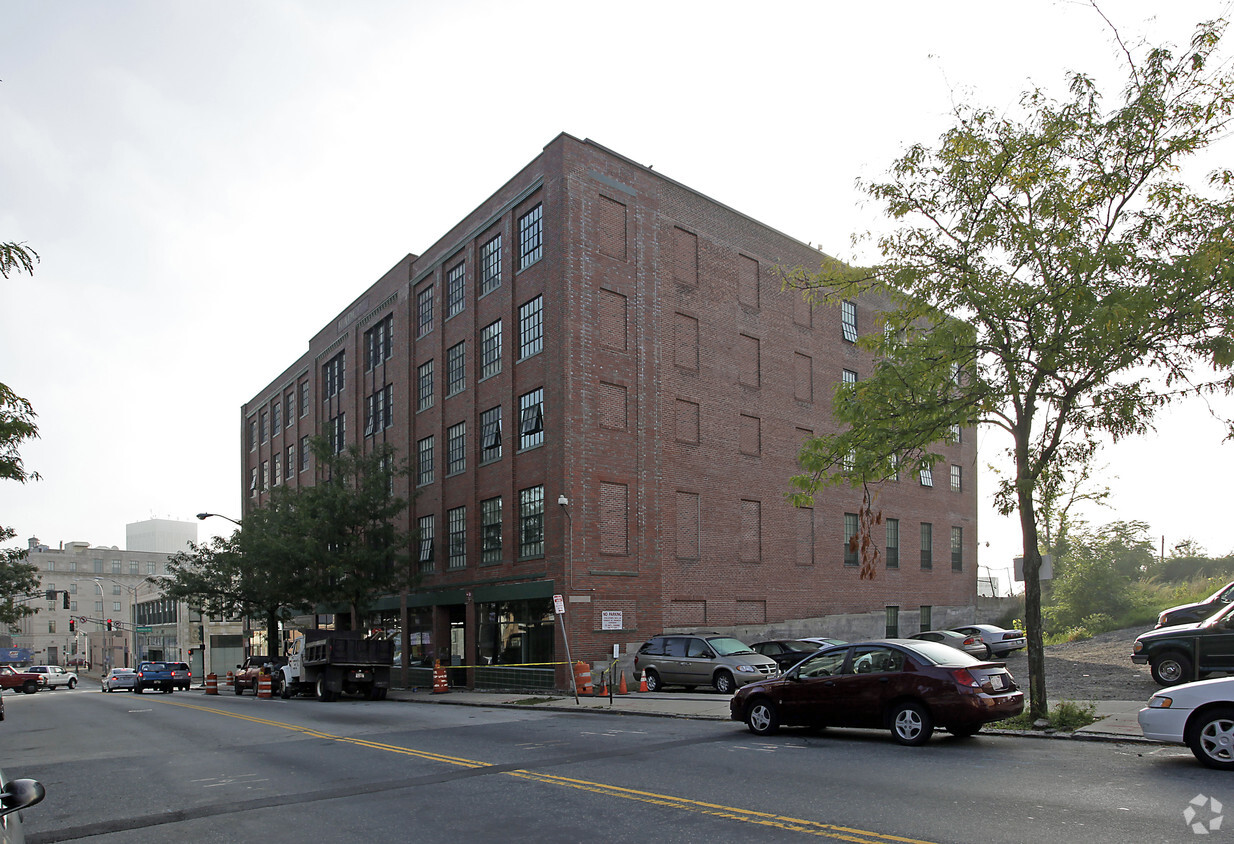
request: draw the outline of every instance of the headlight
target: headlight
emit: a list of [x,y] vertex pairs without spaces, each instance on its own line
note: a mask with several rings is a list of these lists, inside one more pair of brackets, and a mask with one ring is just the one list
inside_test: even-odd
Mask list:
[[1137,654],[1141,652],[1143,648],[1143,643],[1137,640],[1133,646],[1133,653]]
[[1170,708],[1172,705],[1172,698],[1165,696],[1155,696],[1152,697],[1148,703],[1148,708]]
[[734,668],[739,672],[751,673],[755,673],[759,670],[753,666],[749,665],[739,665]]

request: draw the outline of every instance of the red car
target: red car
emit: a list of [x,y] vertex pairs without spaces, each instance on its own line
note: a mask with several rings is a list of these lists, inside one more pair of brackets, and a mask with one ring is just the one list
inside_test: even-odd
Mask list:
[[818,652],[779,677],[758,681],[738,689],[730,703],[730,719],[745,722],[751,732],[765,736],[782,726],[888,728],[899,743],[913,746],[926,743],[937,726],[959,736],[972,736],[985,724],[1021,714],[1025,699],[1004,664],[982,661],[942,643],[897,639],[841,645]]

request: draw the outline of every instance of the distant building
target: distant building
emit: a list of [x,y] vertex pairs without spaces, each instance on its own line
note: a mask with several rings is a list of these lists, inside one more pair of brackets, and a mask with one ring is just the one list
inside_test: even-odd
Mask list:
[[172,554],[189,550],[189,543],[196,543],[198,538],[198,522],[163,519],[150,519],[126,524],[126,547],[130,550],[136,550]]
[[[405,524],[419,532],[413,558],[421,579],[417,589],[378,602],[382,634],[407,630],[411,658],[466,666],[465,683],[516,683],[492,664],[564,663],[565,649],[552,598],[560,594],[573,658],[599,663],[663,630],[706,627],[751,637],[767,634],[884,636],[972,620],[976,599],[976,439],[966,430],[937,446],[943,459],[929,472],[881,485],[875,538],[882,554],[874,580],[863,580],[847,539],[857,531],[860,491],[824,489],[811,509],[795,509],[784,500],[804,440],[834,428],[829,408],[837,384],[870,376],[874,362],[854,341],[877,330],[885,301],[873,295],[813,309],[779,283],[776,266],[818,266],[823,253],[599,145],[563,134],[421,255],[407,255],[311,338],[307,352],[270,381],[240,411],[245,511],[261,506],[274,486],[313,483],[308,437],[323,433],[334,445],[392,443],[415,469],[400,494],[414,497]],[[517,684],[569,687],[567,668],[522,669]]]

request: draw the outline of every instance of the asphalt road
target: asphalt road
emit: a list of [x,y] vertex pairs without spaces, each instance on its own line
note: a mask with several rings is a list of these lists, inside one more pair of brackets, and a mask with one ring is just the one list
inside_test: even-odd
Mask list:
[[1183,748],[993,736],[963,740],[940,734],[921,749],[900,747],[884,732],[832,730],[816,735],[792,730],[760,740],[735,723],[398,702],[273,700],[199,693],[102,695],[87,685],[76,690],[5,696],[7,720],[0,724],[0,762],[11,777],[34,777],[48,788],[47,800],[24,813],[28,840],[117,842],[492,841],[580,842],[613,841],[713,842],[818,838],[856,842],[970,842],[1083,841],[1088,842],[1195,841],[1183,812],[1201,795],[1192,823],[1213,820],[1211,797],[1234,810],[1234,776],[1202,769]]

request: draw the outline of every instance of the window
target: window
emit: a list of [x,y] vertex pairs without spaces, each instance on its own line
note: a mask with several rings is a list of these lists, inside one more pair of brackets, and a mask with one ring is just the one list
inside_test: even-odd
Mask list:
[[392,426],[392,385],[387,385],[366,398],[365,415],[365,428],[364,433],[366,437],[371,436]]
[[885,606],[885,632],[886,638],[899,638],[898,616],[899,606]]
[[855,302],[845,300],[841,304],[842,330],[842,336],[845,341],[855,343],[858,337],[857,320],[857,311]]
[[899,455],[893,452],[889,455],[890,469],[891,469],[890,480],[895,481],[899,481]]
[[466,561],[466,507],[451,508],[447,515],[449,547],[447,565],[447,569],[456,569],[465,567]]
[[101,614],[103,613],[103,601],[95,601],[95,612]]
[[326,432],[326,436],[335,454],[341,453],[346,448],[346,430],[345,413],[335,416],[327,421]]
[[282,479],[282,473],[281,454],[275,454],[272,459],[272,484],[276,486],[280,484]]
[[417,446],[418,463],[417,476],[417,485],[423,485],[432,483],[434,479],[434,437],[430,435],[418,441]]
[[310,464],[310,449],[307,435],[301,437],[300,444],[300,472],[307,471]]
[[[269,460],[261,462],[261,490],[266,490],[270,488],[269,465]],[[96,567],[96,571],[101,571],[101,569]]]
[[327,400],[341,392],[345,389],[345,349],[329,361],[323,367],[323,381],[324,399]]
[[844,385],[856,384],[858,381],[858,376],[856,372],[852,370],[844,369],[842,372],[842,381]]
[[921,550],[920,548],[921,569],[932,569],[932,524],[928,523],[921,523],[920,528]]
[[255,451],[257,447],[257,422],[255,418],[248,420],[248,427],[247,438],[249,451]]
[[138,561],[129,561],[129,575],[140,575],[140,566]]
[[48,619],[48,633],[52,634],[56,633],[56,623],[55,619]]
[[157,573],[156,568],[156,563],[152,561],[147,563],[147,575],[152,575]]
[[961,441],[961,426],[957,424],[951,426],[952,441],[958,445]]
[[928,466],[922,466],[920,470],[920,482],[923,487],[933,487],[932,467]]
[[887,568],[899,568],[899,520],[887,518],[885,522],[886,530],[886,541],[885,545],[886,563]]
[[249,487],[249,492],[251,497],[256,495],[258,490],[258,471],[256,467],[250,468]]
[[543,297],[539,296],[522,305],[519,309],[519,360],[524,359],[541,351],[543,346],[542,321],[542,309]]
[[484,327],[481,332],[481,379],[488,378],[501,372],[502,340],[502,324],[500,319]]
[[854,540],[857,535],[859,524],[858,515],[854,513],[844,513],[844,566],[858,566],[858,554],[855,545]]
[[951,535],[951,539],[950,543],[952,570],[958,572],[963,570],[963,528],[958,526],[953,526],[950,531]]
[[[118,559],[111,561],[111,573],[117,575],[122,575],[122,561]],[[119,595],[119,592],[114,593]]]
[[120,613],[122,610],[122,606],[121,602],[117,601],[112,603],[113,609],[113,613]]
[[286,460],[285,479],[290,480],[295,474],[295,465],[296,446],[292,444],[286,447]]
[[464,421],[452,426],[447,429],[447,476],[456,474],[466,470],[466,422]]
[[519,558],[544,556],[543,538],[544,486],[537,486],[519,491]]
[[446,305],[445,316],[447,320],[463,311],[465,306],[465,263],[461,263],[448,271],[446,275]]
[[920,607],[920,632],[928,631],[932,629],[932,606],[923,606]]
[[502,457],[501,423],[502,413],[501,405],[482,412],[480,419],[480,460],[482,464],[498,460]]
[[365,370],[369,371],[389,359],[392,354],[392,332],[393,314],[385,317],[365,333],[364,337],[365,345]]
[[300,413],[303,418],[309,411],[309,383],[307,379],[300,382],[299,386],[300,400]]
[[264,444],[268,439],[268,428],[269,414],[267,410],[262,410],[260,416],[259,441]]
[[521,396],[519,400],[520,414],[520,433],[519,446],[520,450],[542,445],[544,438],[543,403],[543,389],[539,388]]
[[481,534],[482,546],[481,563],[499,563],[502,559],[502,501],[501,496],[481,501]]
[[432,407],[434,400],[434,362],[430,360],[418,367],[417,374],[417,411],[422,411]]
[[498,235],[481,246],[479,257],[479,295],[482,296],[498,288],[501,283],[501,261],[502,241],[501,234]]
[[[120,584],[117,583],[112,585],[112,591],[113,595],[117,595],[117,596],[122,594],[122,588]],[[113,573],[118,573],[117,571]]]
[[542,255],[542,205],[538,204],[518,219],[519,247],[519,271],[523,270],[540,259]]
[[285,392],[284,401],[286,412],[286,425],[290,428],[295,418],[295,390],[289,389]]
[[429,285],[420,291],[417,296],[417,336],[421,337],[432,331],[433,325],[433,286]]
[[962,474],[961,467],[954,464],[950,466],[951,486],[951,490],[954,492],[962,492]]
[[432,571],[434,559],[434,534],[435,516],[421,516],[418,521],[419,535],[419,548],[418,561],[422,572]]
[[465,388],[465,350],[466,342],[462,341],[448,349],[446,364],[447,370],[446,397],[462,392]]
[[280,433],[282,429],[281,404],[276,400],[272,405],[272,435],[276,435]]

